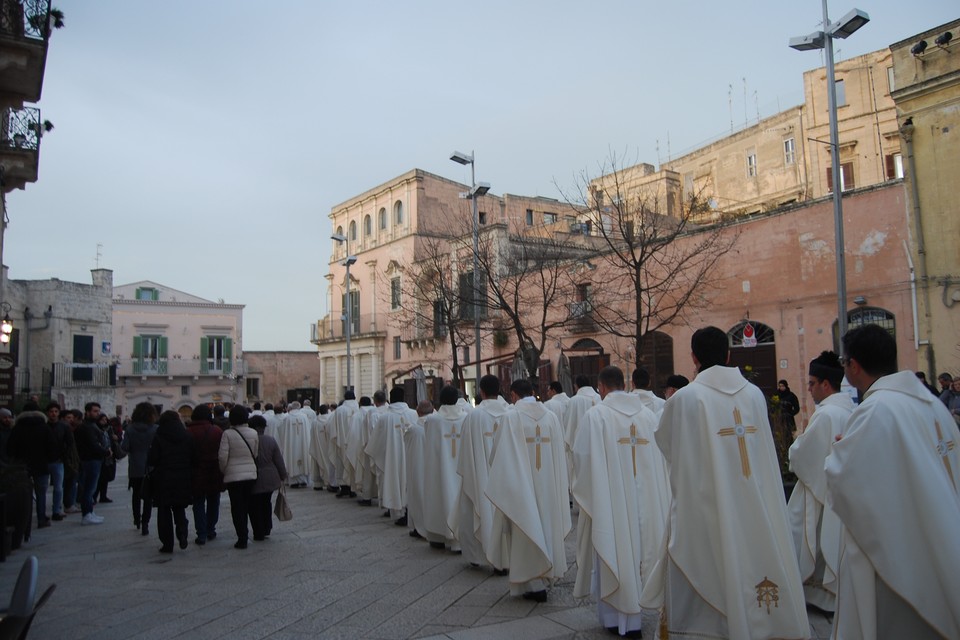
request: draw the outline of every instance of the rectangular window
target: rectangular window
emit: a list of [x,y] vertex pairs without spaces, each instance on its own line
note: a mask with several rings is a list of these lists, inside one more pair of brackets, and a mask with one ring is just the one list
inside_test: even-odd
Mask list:
[[747,172],[748,177],[757,177],[757,158],[755,150],[751,150],[747,152],[746,160]]
[[148,287],[137,287],[135,296],[136,300],[141,300],[156,301],[159,297],[159,292],[156,288]]
[[[190,385],[181,385],[181,396],[182,396],[186,397],[190,395]],[[248,382],[248,388],[249,386],[249,380]],[[248,395],[249,397],[249,392]]]
[[[360,333],[360,291],[350,290],[350,296],[351,304],[350,313],[351,335],[356,335]],[[342,335],[346,336],[346,312],[347,308],[346,295],[344,294],[341,299],[342,308]]]
[[531,226],[534,224],[533,219],[533,211],[532,209],[528,209],[526,210],[525,221],[527,226]]
[[232,371],[232,339],[224,336],[206,336],[201,339],[201,373],[209,373],[230,374]]
[[446,317],[444,310],[444,304],[442,300],[437,300],[433,302],[433,338],[442,338],[447,336],[448,332]]
[[483,211],[479,211],[478,214],[478,223],[481,225],[486,225],[487,223],[487,213]]
[[399,277],[391,278],[391,309],[395,310],[400,308],[401,304],[401,281]]
[[845,88],[845,84],[844,80],[835,80],[835,86],[836,106],[841,107],[846,105]]
[[[841,192],[851,189],[855,187],[854,170],[853,163],[841,163]],[[827,183],[827,188],[828,192],[833,192],[833,180],[832,167],[828,166],[826,169]]]
[[904,178],[903,160],[901,153],[897,153],[893,154],[885,155],[885,171],[886,179],[890,180],[895,179],[900,179]]
[[140,375],[162,375],[167,373],[167,340],[166,336],[150,335],[142,335],[134,337],[133,352],[133,373]]
[[552,225],[556,223],[557,219],[557,214],[549,212],[544,212],[543,217],[543,223],[546,225]]
[[394,336],[393,341],[393,359],[397,360],[401,359],[402,353],[402,344],[400,336]]
[[892,93],[895,89],[895,83],[894,66],[889,66],[891,67],[887,67],[887,71],[888,87],[889,93]]
[[783,143],[785,165],[793,165],[796,161],[795,142],[795,138],[787,138]]
[[486,284],[486,280],[483,273],[479,274],[476,291],[473,288],[473,271],[459,274],[458,289],[458,293],[460,301],[459,308],[459,318],[462,320],[471,320],[475,318],[475,309],[479,306],[479,314],[481,318],[486,317],[487,311],[485,303],[487,295]]

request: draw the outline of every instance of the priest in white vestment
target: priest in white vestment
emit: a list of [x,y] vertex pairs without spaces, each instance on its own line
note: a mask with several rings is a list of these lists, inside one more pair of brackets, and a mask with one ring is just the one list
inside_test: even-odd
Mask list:
[[310,444],[311,475],[315,490],[321,490],[324,484],[331,485],[333,480],[326,453],[329,443],[327,439],[327,426],[331,417],[327,405],[321,404],[311,431]]
[[[390,403],[384,412],[379,415],[377,425],[367,449],[371,456],[377,472],[380,502],[381,507],[390,510],[392,516],[401,520],[406,506],[406,469],[403,436],[404,430],[417,423],[417,413],[406,405],[404,387],[398,386],[390,390]],[[400,526],[408,523],[397,521]]]
[[650,388],[651,384],[651,378],[649,373],[645,368],[639,367],[633,371],[632,378],[633,390],[631,393],[639,397],[647,408],[651,410],[658,419],[661,414],[666,401],[662,398],[656,396]]
[[351,486],[353,474],[352,466],[348,467],[347,448],[351,426],[355,414],[359,412],[359,404],[353,391],[349,390],[344,393],[344,400],[334,412],[328,432],[331,443],[331,447],[336,453],[336,464],[335,475],[338,480],[339,488],[338,497],[349,496],[352,491]]
[[426,538],[426,530],[424,526],[424,513],[423,509],[424,501],[423,485],[424,481],[424,422],[428,416],[433,414],[433,405],[425,400],[418,403],[417,410],[418,418],[417,422],[404,430],[404,450],[406,470],[407,510],[408,525],[411,537]]
[[[505,553],[509,559],[509,576],[510,594],[545,603],[547,596],[546,588],[565,574],[567,567],[564,539],[571,529],[571,518],[562,430],[554,415],[533,397],[533,386],[528,380],[518,379],[511,386],[515,409],[504,416],[495,441],[486,494],[495,508],[494,531],[507,527],[508,536],[493,536],[487,559],[493,564]],[[505,550],[500,547],[505,544],[509,547]]]
[[[349,497],[356,497],[361,489],[362,478],[364,470],[362,457],[363,451],[363,439],[364,425],[368,416],[374,409],[372,399],[368,396],[361,396],[359,403],[359,410],[351,419],[347,439],[347,444],[345,452],[345,478],[350,481],[350,488]],[[345,497],[342,493],[337,497]]]
[[867,325],[850,330],[843,338],[846,378],[864,398],[851,416],[826,463],[828,503],[843,523],[834,638],[841,640],[960,638],[960,445],[960,433],[945,406],[908,370],[897,372],[897,343],[887,330],[876,325]]
[[[494,508],[485,494],[488,479],[493,441],[504,415],[511,409],[499,401],[500,381],[495,375],[485,375],[480,380],[480,402],[463,422],[461,442],[462,450],[459,457],[457,472],[462,477],[457,533],[464,559],[476,566],[487,562],[486,550],[490,548],[493,531]],[[495,569],[501,572],[508,567],[508,558],[504,556],[492,563]],[[500,536],[502,531],[497,531],[495,535]]]
[[279,431],[280,417],[275,412],[273,404],[267,403],[262,414],[267,424],[264,433],[272,437],[279,442]]
[[729,346],[727,334],[714,326],[696,330],[691,341],[694,361],[699,373],[690,385],[678,391],[667,401],[655,438],[669,466],[672,498],[667,543],[641,597],[644,607],[664,606],[666,626],[671,638],[806,639],[811,633],[786,509],[781,476],[763,394],[734,367],[727,367]]
[[279,442],[284,461],[287,466],[289,486],[296,488],[306,487],[310,480],[310,461],[309,456],[311,421],[310,417],[300,408],[299,402],[293,401],[288,406],[288,410],[281,420],[280,433],[281,437]]
[[657,422],[654,414],[637,395],[626,392],[623,372],[618,367],[608,366],[600,371],[598,381],[602,403],[587,411],[576,438],[573,451],[576,476],[573,485],[573,496],[579,507],[577,560],[578,566],[574,597],[584,597],[591,593],[597,600],[599,620],[604,627],[621,635],[639,634],[641,627],[640,597],[643,583],[656,565],[665,534],[670,502],[669,479],[665,461],[654,440]]
[[550,384],[546,393],[548,399],[543,403],[545,407],[556,415],[561,426],[566,425],[566,420],[567,410],[570,398],[563,390],[561,383],[553,380]]
[[599,404],[601,399],[596,390],[591,386],[588,378],[583,375],[577,375],[574,382],[577,391],[567,404],[566,419],[562,426],[567,460],[568,481],[572,487],[574,476],[572,451],[577,431],[587,410]]
[[458,406],[458,390],[450,385],[441,389],[439,410],[424,420],[424,465],[423,498],[424,524],[431,547],[442,548],[446,546],[455,551],[461,550],[456,536],[458,507],[461,479],[457,472],[458,459],[462,449],[461,442],[462,424],[467,415]]
[[357,491],[360,497],[358,501],[362,506],[372,506],[374,498],[378,498],[378,492],[377,471],[369,448],[377,426],[379,418],[387,411],[387,397],[385,391],[379,390],[374,393],[373,400],[373,410],[366,413],[361,426],[360,450],[357,454],[357,468],[356,477]]
[[831,351],[825,351],[810,363],[808,371],[808,390],[817,406],[807,426],[794,442],[789,451],[791,469],[797,476],[798,480],[788,502],[788,509],[806,601],[827,613],[835,610],[841,531],[840,521],[830,507],[825,507],[826,495],[826,479],[824,464],[837,437],[841,434],[854,406],[849,395],[840,391],[844,373],[839,356]]

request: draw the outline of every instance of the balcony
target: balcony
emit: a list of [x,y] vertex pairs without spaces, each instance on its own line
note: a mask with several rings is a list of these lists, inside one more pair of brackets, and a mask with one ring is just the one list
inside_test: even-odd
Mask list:
[[415,321],[403,327],[400,333],[401,342],[414,346],[425,346],[426,343],[434,344],[439,341],[444,341],[448,335],[448,331],[445,325],[422,321]]
[[50,12],[51,0],[0,0],[0,93],[10,102],[21,106],[23,102],[38,102],[41,96],[50,29]]
[[152,378],[156,377],[179,378],[196,378],[203,377],[228,378],[242,377],[245,373],[245,362],[241,360],[225,360],[192,358],[186,359],[162,357],[163,358],[135,358],[121,359],[116,363],[117,369],[116,375],[121,378]]
[[38,174],[39,147],[43,129],[39,109],[31,107],[16,109],[7,109],[0,111],[0,163],[4,168],[3,189],[5,193],[15,189],[22,189],[28,183],[36,182]]
[[568,315],[568,328],[572,334],[593,333],[597,331],[597,325],[593,315],[593,308],[591,302],[585,300],[568,304],[569,317]]
[[51,386],[55,388],[110,387],[116,386],[117,374],[117,365],[109,363],[74,363],[53,363],[52,371]]
[[[345,340],[346,332],[346,321],[337,317],[336,321],[332,315],[328,315],[312,326],[311,334],[311,343],[316,344]],[[385,331],[377,329],[376,318],[373,314],[363,314],[351,317],[351,339],[373,335],[385,336]]]

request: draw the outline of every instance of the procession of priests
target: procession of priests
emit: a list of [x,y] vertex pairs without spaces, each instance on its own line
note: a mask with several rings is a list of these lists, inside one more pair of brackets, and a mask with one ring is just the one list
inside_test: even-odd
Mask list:
[[289,470],[290,486],[323,488],[359,506],[367,506],[440,554],[458,554],[467,566],[505,576],[509,594],[538,603],[547,602],[560,579],[575,573],[573,596],[596,605],[597,624],[616,636],[660,638],[803,639],[812,637],[807,609],[832,617],[832,639],[960,638],[960,431],[946,406],[910,371],[898,371],[896,342],[888,330],[867,324],[842,336],[842,356],[827,350],[806,364],[808,391],[817,406],[789,449],[789,464],[798,481],[786,500],[766,397],[730,361],[729,337],[715,326],[697,330],[690,340],[694,380],[672,386],[666,401],[653,393],[650,374],[638,366],[628,380],[622,369],[607,365],[596,376],[596,388],[581,374],[571,396],[555,381],[541,403],[530,380],[515,378],[507,389],[495,375],[481,377],[475,407],[453,386],[438,389],[436,406],[424,397],[410,398],[400,386],[359,400],[348,390],[339,406],[321,406],[319,415],[307,404],[268,409]]

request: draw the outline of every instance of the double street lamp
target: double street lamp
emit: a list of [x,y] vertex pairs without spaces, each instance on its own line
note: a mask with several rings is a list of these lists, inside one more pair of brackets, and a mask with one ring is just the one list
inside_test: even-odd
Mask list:
[[478,260],[479,242],[478,197],[485,195],[490,189],[490,184],[485,182],[477,183],[475,179],[475,158],[473,154],[467,154],[454,150],[449,159],[462,165],[471,165],[471,188],[469,192],[460,193],[460,197],[472,199],[472,222],[473,262],[472,293],[474,320],[476,374],[474,396],[478,395],[480,387],[481,367],[480,363],[481,357],[480,325],[479,274]]
[[[350,294],[350,267],[357,262],[357,257],[353,255],[349,255],[349,250],[345,259],[339,263],[346,268],[345,320],[346,363],[346,378],[345,391],[352,391],[351,376],[351,353],[352,309],[352,300]],[[348,238],[342,234],[335,233],[331,235],[331,239],[341,244],[345,244],[348,249]]]
[[835,86],[835,75],[833,45],[833,38],[845,39],[871,20],[867,13],[857,9],[853,9],[836,22],[831,23],[828,17],[827,0],[822,0],[823,30],[790,39],[789,46],[798,51],[824,49],[826,53],[827,88],[832,166],[833,201],[834,209],[836,255],[838,322],[838,344],[841,356],[845,355],[842,340],[847,330],[845,252],[842,207],[842,183],[839,150],[838,121]]

